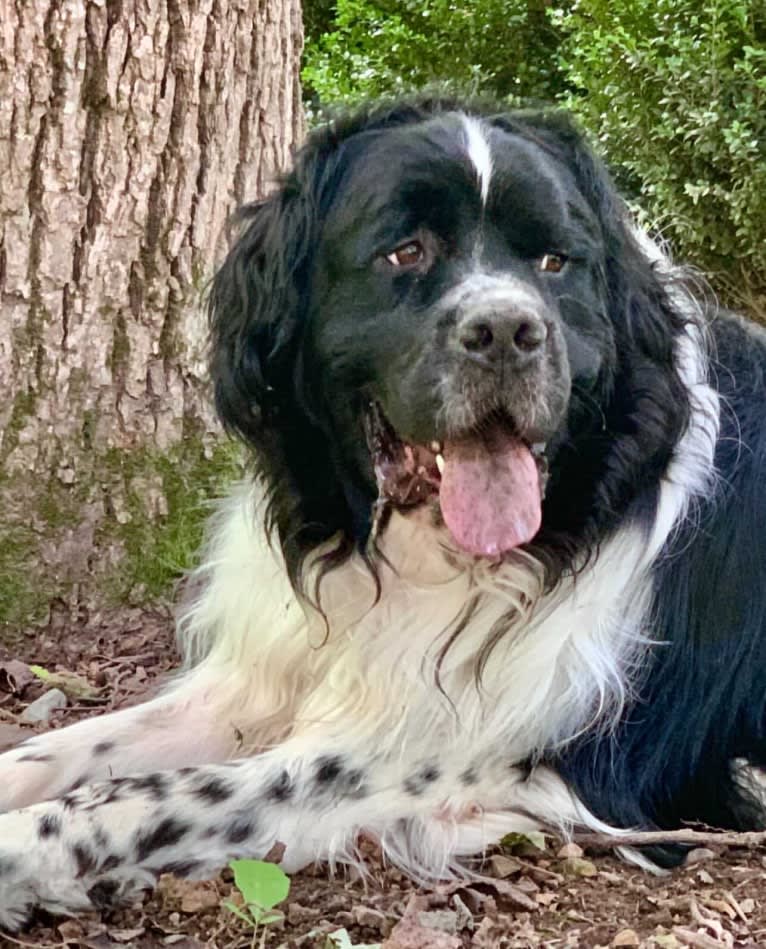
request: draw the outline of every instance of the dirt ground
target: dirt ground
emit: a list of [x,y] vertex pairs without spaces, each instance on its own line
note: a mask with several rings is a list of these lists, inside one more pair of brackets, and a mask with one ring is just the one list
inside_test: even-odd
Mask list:
[[[237,897],[229,869],[212,881],[192,883],[164,876],[157,891],[143,903],[120,911],[70,920],[40,918],[31,929],[17,937],[0,934],[0,946],[148,949],[156,947],[232,949],[251,946],[345,949],[362,946],[389,949],[478,949],[522,947],[699,947],[705,949],[766,946],[766,850],[718,847],[694,851],[686,867],[658,878],[620,862],[608,852],[589,852],[548,839],[543,850],[524,840],[486,857],[480,882],[419,889],[394,869],[384,866],[371,847],[366,880],[355,874],[332,879],[323,866],[293,876],[288,898],[280,907],[284,918],[254,933],[221,904]],[[53,713],[49,727],[61,727],[81,718],[140,700],[176,662],[170,616],[166,611],[133,609],[76,622],[53,613],[49,627],[26,637],[15,650],[0,652],[0,748],[8,747],[36,729],[20,725],[19,714],[48,687],[28,671],[29,663],[44,667],[69,696],[69,707]]]

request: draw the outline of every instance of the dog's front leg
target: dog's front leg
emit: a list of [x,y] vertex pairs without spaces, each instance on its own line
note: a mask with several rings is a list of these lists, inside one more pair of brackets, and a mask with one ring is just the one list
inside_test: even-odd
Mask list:
[[458,777],[419,763],[386,760],[371,753],[369,741],[353,750],[339,741],[315,736],[291,739],[278,748],[249,759],[107,781],[81,788],[59,799],[38,804],[0,816],[0,926],[14,930],[23,924],[36,905],[53,912],[75,913],[126,901],[152,886],[163,871],[196,878],[211,876],[233,858],[267,856],[277,844],[285,845],[281,864],[290,871],[321,858],[343,862],[357,857],[356,840],[361,830],[378,837],[395,860],[403,863],[409,837],[423,843],[421,818],[438,811]]
[[[295,741],[257,757],[224,764],[149,773],[133,778],[116,779],[81,788],[63,797],[0,816],[0,927],[18,929],[37,905],[53,912],[74,913],[125,901],[153,885],[160,874],[167,871],[198,878],[212,875],[233,858],[266,856],[278,842],[285,845],[283,864],[290,870],[322,857],[342,857],[353,844],[360,825],[381,820],[392,807],[391,794],[373,784],[368,762],[355,761],[331,746]],[[395,796],[401,816],[403,805],[401,793]]]
[[64,795],[79,787],[106,779],[152,771],[223,761],[237,756],[243,729],[221,702],[235,691],[236,671],[223,668],[212,670],[201,669],[190,673],[170,690],[145,703],[35,736],[0,756],[0,813]]

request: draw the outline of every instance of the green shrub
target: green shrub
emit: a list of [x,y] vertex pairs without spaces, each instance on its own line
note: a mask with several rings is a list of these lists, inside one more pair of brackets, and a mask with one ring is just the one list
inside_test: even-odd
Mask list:
[[310,101],[329,103],[411,90],[436,83],[470,91],[491,90],[500,97],[551,97],[558,89],[556,49],[557,35],[547,16],[545,0],[338,0],[333,8],[316,0],[306,3],[307,42],[303,79]]
[[469,91],[489,93],[511,102],[532,98],[563,102],[575,110],[600,145],[622,189],[643,209],[645,222],[669,238],[677,258],[694,262],[707,273],[723,296],[766,314],[766,4],[760,0],[571,0],[552,5],[546,0],[333,0],[307,0],[308,37],[304,80],[311,105],[398,92],[439,81]]
[[567,99],[599,141],[623,188],[636,197],[647,217],[671,242],[677,256],[692,260],[711,275],[720,288],[740,304],[766,292],[766,6],[730,0],[638,0],[617,5],[606,0],[580,0],[568,13],[560,12],[554,18],[564,37],[560,48],[561,68],[576,92]]

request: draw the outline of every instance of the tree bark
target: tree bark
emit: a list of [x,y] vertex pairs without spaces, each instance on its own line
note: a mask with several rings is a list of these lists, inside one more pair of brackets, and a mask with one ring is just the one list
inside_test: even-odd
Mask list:
[[298,75],[302,39],[299,0],[0,0],[0,411],[0,622],[20,622],[55,595],[72,604],[97,596],[105,578],[129,556],[131,530],[167,523],[183,504],[177,478],[194,475],[195,463],[210,463],[214,425],[204,385],[205,322],[200,299],[214,262],[224,249],[225,223],[237,204],[263,193],[303,129]]

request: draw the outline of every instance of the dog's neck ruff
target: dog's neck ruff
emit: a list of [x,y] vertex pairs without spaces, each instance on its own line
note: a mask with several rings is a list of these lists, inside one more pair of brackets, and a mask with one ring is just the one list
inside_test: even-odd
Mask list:
[[[551,592],[544,592],[542,566],[526,553],[517,551],[499,567],[485,560],[445,554],[443,530],[432,527],[423,513],[393,514],[380,540],[379,590],[359,554],[329,571],[321,583],[321,613],[294,596],[279,558],[262,533],[263,505],[249,487],[234,495],[223,510],[203,568],[206,591],[182,621],[190,657],[207,655],[213,666],[230,665],[235,675],[247,677],[247,689],[255,705],[270,709],[269,719],[246,741],[259,747],[336,722],[349,746],[354,743],[350,727],[368,742],[370,733],[378,736],[381,755],[403,749],[426,758],[442,740],[471,758],[478,754],[515,761],[531,759],[567,742],[591,727],[607,729],[617,720],[630,694],[643,652],[662,635],[651,628],[652,568],[668,539],[688,515],[695,498],[709,489],[718,424],[718,397],[707,383],[707,356],[703,330],[692,320],[677,344],[677,369],[689,393],[692,414],[662,481],[653,521],[628,520],[579,571],[563,578]],[[480,676],[477,682],[477,659],[491,642]]]

